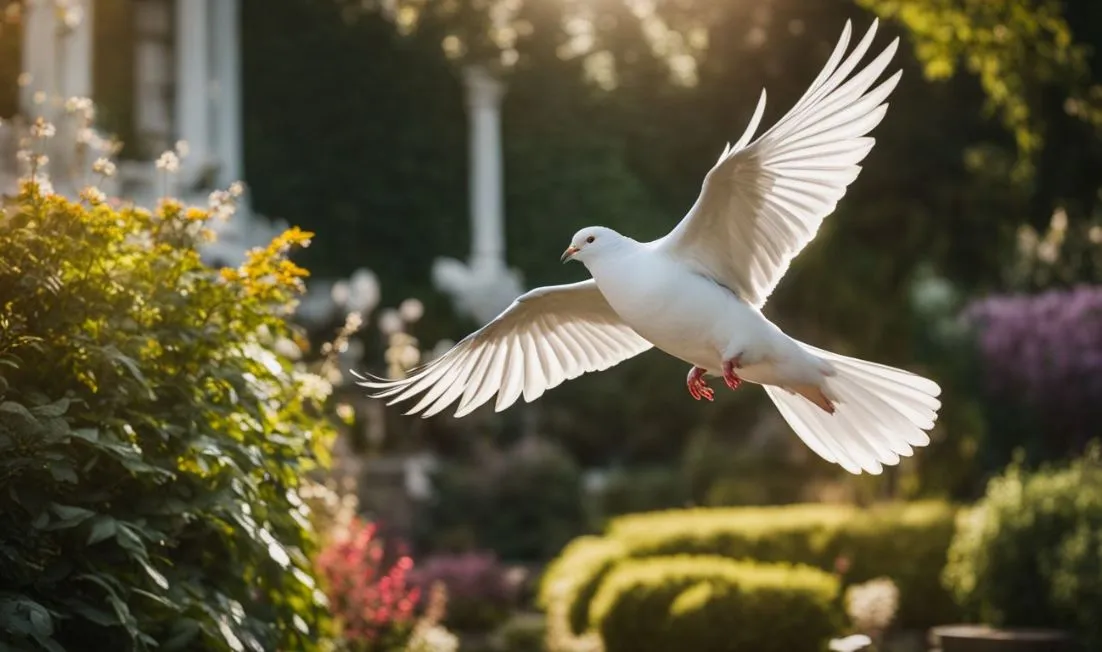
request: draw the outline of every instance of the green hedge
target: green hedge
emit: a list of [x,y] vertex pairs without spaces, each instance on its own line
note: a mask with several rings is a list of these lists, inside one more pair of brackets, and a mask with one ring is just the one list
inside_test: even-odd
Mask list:
[[547,610],[553,601],[566,604],[566,611],[569,616],[571,631],[576,634],[581,634],[587,629],[589,620],[589,607],[603,579],[618,561],[626,558],[627,550],[623,543],[615,539],[592,536],[583,536],[571,542],[556,559],[551,562],[544,574],[539,588],[538,603]]
[[700,652],[820,652],[829,639],[840,632],[841,619],[837,600],[840,588],[838,579],[822,571],[804,566],[738,562],[719,557],[698,556],[694,557],[665,557],[626,561],[611,571],[592,602],[591,620],[604,642],[605,652],[668,652],[679,649]]
[[313,577],[314,534],[296,489],[333,432],[315,416],[326,382],[298,370],[274,349],[274,338],[290,335],[280,315],[289,309],[304,271],[286,260],[287,248],[305,238],[294,230],[253,254],[243,269],[218,272],[202,264],[197,249],[208,214],[167,202],[156,212],[72,202],[40,193],[29,183],[18,197],[5,199],[0,217],[0,588],[0,650],[196,650],[321,649],[327,614]]
[[710,555],[759,561],[800,563],[833,572],[840,558],[850,567],[843,575],[845,585],[883,576],[891,577],[901,589],[901,603],[896,622],[905,627],[926,627],[953,619],[957,612],[950,595],[940,584],[939,577],[946,562],[947,550],[954,531],[955,507],[939,502],[882,505],[868,510],[844,505],[798,505],[779,507],[680,510],[628,516],[613,520],[605,538],[585,538],[572,543],[548,569],[541,586],[541,600],[546,606],[553,585],[559,587],[558,599],[568,599],[571,625],[578,634],[587,627],[590,601],[620,559],[681,555]]
[[1102,462],[1102,448],[1094,444],[1086,456],[1062,468],[1047,468],[1028,474],[1017,463],[989,483],[985,496],[973,509],[962,514],[945,573],[946,583],[974,618],[1000,626],[1065,628],[1077,631],[1087,650],[1102,650]]

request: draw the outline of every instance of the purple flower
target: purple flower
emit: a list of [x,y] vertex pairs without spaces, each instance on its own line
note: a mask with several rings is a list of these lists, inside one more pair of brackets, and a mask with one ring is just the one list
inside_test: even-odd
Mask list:
[[989,390],[1002,398],[1025,403],[1038,410],[1058,426],[1088,429],[1102,406],[1102,286],[1079,286],[1069,290],[1054,290],[1036,295],[997,295],[973,303],[965,311],[965,317],[977,330],[979,347]]

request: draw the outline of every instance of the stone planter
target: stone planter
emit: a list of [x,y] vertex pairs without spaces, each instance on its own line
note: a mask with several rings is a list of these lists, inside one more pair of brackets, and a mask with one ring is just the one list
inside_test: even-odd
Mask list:
[[930,630],[930,643],[933,649],[939,652],[1075,652],[1076,648],[1073,637],[1069,633],[1058,630],[1036,629],[1000,629],[982,625],[948,625],[936,627]]

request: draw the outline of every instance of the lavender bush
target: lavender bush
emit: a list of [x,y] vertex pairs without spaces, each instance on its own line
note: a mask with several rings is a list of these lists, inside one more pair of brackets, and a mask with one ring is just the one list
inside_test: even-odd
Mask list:
[[437,583],[444,584],[448,593],[448,608],[445,622],[448,627],[462,631],[488,631],[503,621],[517,601],[518,583],[492,552],[468,552],[460,554],[444,554],[427,557],[411,575],[411,581],[420,587],[430,587]]
[[995,296],[973,303],[965,312],[966,319],[976,327],[987,391],[1000,404],[995,408],[1005,416],[1021,414],[1018,408],[1026,408],[1034,418],[1031,426],[1040,430],[1036,434],[1044,448],[1059,455],[1080,449],[1089,438],[1098,434],[1098,424],[1102,422],[1102,286],[1080,286],[1069,290],[1054,290],[1031,296]]

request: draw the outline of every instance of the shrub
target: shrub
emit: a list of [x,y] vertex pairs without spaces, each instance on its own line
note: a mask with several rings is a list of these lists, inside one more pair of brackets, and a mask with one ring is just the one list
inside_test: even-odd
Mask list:
[[682,648],[698,652],[820,652],[830,638],[841,630],[837,605],[839,582],[835,577],[811,567],[739,562],[717,557],[700,556],[660,558],[627,561],[612,571],[593,601],[590,614],[591,625],[601,633],[606,652],[665,652]]
[[461,631],[488,631],[506,619],[512,606],[516,603],[517,587],[507,576],[506,570],[498,561],[494,553],[480,552],[438,555],[426,558],[412,574],[411,581],[424,590],[440,582],[447,589],[448,608],[444,623],[450,628]]
[[562,583],[569,589],[559,595],[571,601],[569,611],[574,631],[580,633],[585,624],[591,598],[621,559],[684,555],[710,555],[767,562],[801,563],[832,572],[840,564],[845,584],[887,576],[900,587],[901,601],[897,623],[905,627],[924,627],[946,621],[956,613],[951,599],[938,580],[953,532],[955,508],[938,502],[882,506],[866,510],[840,505],[799,505],[780,507],[681,510],[623,517],[612,521],[605,539],[582,539],[569,546],[549,568],[540,587],[545,606],[552,585]]
[[491,453],[474,464],[445,465],[435,477],[434,497],[423,515],[420,540],[423,548],[435,551],[462,551],[474,549],[490,549],[509,562],[543,562],[553,557],[574,537],[584,532],[586,517],[583,505],[581,470],[559,447],[541,440],[522,440],[518,445],[503,454]]
[[414,564],[409,556],[401,556],[389,569],[385,569],[384,546],[377,536],[376,526],[356,518],[349,523],[344,532],[337,534],[317,558],[318,569],[326,580],[326,588],[332,609],[340,624],[342,637],[350,649],[367,652],[386,652],[406,645],[414,626],[414,611],[420,596],[420,589],[410,586],[408,575]]
[[1028,474],[1017,463],[989,483],[985,497],[970,511],[962,514],[958,532],[950,547],[949,563],[944,572],[945,583],[971,614],[992,625],[1067,628],[1078,632],[1088,649],[1102,649],[1102,548],[1102,447],[1092,444],[1086,456],[1062,468],[1049,467]]
[[505,621],[495,632],[495,638],[499,641],[500,649],[506,652],[544,652],[547,633],[546,619],[540,614],[520,613]]
[[569,631],[580,634],[585,631],[589,620],[589,606],[605,575],[626,553],[626,548],[620,541],[613,538],[586,536],[572,541],[555,560],[551,562],[545,572],[539,588],[538,602],[541,607],[550,612],[554,608],[553,602],[559,602],[569,621]]
[[590,501],[596,505],[594,517],[601,520],[620,515],[681,507],[688,503],[690,498],[683,480],[677,470],[666,467],[619,468],[609,474],[603,487]]
[[325,622],[324,602],[312,578],[313,534],[297,488],[332,434],[327,424],[310,415],[328,391],[322,379],[296,371],[274,348],[275,338],[288,334],[284,319],[305,272],[285,258],[290,247],[307,242],[307,235],[294,229],[252,254],[242,267],[218,272],[203,265],[196,249],[206,230],[207,213],[166,200],[155,212],[128,207],[116,210],[100,202],[98,192],[85,193],[92,206],[45,193],[38,183],[26,182],[17,197],[5,198],[0,223],[0,587],[0,646],[21,649],[173,650],[318,649]]

